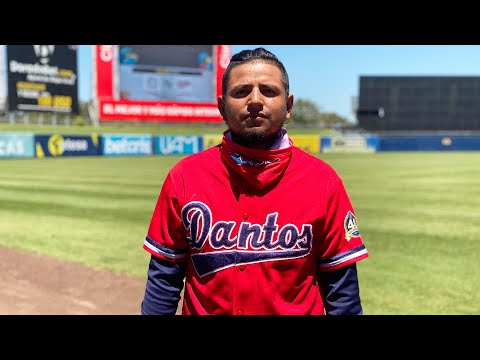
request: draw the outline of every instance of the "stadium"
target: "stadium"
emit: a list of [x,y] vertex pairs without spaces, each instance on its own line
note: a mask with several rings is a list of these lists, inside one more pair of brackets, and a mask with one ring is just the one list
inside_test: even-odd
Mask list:
[[[216,98],[221,92],[221,78],[231,56],[231,45],[93,45],[93,99],[87,104],[81,104],[78,98],[77,53],[74,45],[3,45],[0,50],[0,113],[0,190],[2,202],[0,221],[0,256],[2,260],[0,314],[138,314],[145,283],[147,255],[141,248],[159,189],[169,169],[181,158],[218,144],[225,128],[216,104]],[[333,165],[345,182],[358,215],[359,225],[372,258],[359,265],[365,314],[475,314],[479,312],[478,273],[471,265],[478,261],[476,246],[478,208],[480,204],[478,187],[480,138],[480,77],[382,76],[360,76],[356,126],[347,129],[323,128],[291,128],[291,137],[296,145]]]

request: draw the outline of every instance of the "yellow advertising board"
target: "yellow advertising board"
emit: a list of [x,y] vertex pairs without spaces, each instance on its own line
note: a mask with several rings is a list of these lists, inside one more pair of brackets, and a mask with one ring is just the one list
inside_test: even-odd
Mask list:
[[203,135],[203,149],[207,149],[217,145],[222,143],[223,134],[218,134],[220,135],[214,134],[205,134],[207,135]]
[[297,135],[299,134],[291,135],[289,133],[289,136],[292,140],[295,146],[296,146],[307,152],[312,154],[321,152],[320,151],[320,142],[321,138],[320,135]]

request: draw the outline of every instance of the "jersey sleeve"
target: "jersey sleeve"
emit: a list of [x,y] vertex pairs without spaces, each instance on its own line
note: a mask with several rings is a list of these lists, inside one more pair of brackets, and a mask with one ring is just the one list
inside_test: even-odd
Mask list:
[[170,172],[167,176],[163,184],[155,206],[143,247],[147,251],[153,255],[161,259],[173,262],[181,262],[186,260],[187,251],[186,234],[186,230],[182,223],[180,215],[180,207],[176,189]]
[[319,248],[319,272],[325,272],[335,270],[353,263],[368,257],[368,252],[363,242],[355,213],[343,183],[339,176],[335,174],[331,179],[327,191],[324,230],[324,241]]

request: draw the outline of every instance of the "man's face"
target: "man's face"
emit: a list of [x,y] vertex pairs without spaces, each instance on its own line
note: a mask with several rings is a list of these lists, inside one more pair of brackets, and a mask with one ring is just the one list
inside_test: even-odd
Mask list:
[[293,104],[293,95],[286,96],[285,88],[281,80],[281,72],[279,68],[271,64],[260,62],[252,62],[237,66],[231,70],[227,88],[226,98],[218,97],[218,107],[228,127],[241,140],[242,145],[259,148],[268,148],[276,141],[278,134],[284,123],[288,121]]

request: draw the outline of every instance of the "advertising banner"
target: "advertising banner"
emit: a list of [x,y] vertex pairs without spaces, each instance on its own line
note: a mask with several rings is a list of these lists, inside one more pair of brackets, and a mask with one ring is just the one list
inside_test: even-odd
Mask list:
[[153,155],[153,136],[148,134],[102,134],[102,152],[104,156],[130,156]]
[[25,158],[30,158],[34,157],[34,133],[11,133],[5,132],[0,134],[0,158],[14,158],[18,157]]
[[203,149],[207,149],[214,146],[218,145],[222,143],[223,135],[224,134],[215,135],[211,134],[207,134],[202,136],[203,140]]
[[321,140],[321,151],[325,153],[330,152],[377,152],[377,137],[359,136],[324,136]]
[[77,61],[77,45],[6,45],[7,59],[8,99],[9,111],[29,111],[56,112],[68,114],[78,114]]
[[319,153],[320,151],[320,136],[318,135],[289,135],[289,136],[295,145],[305,151],[312,154],[315,153]]
[[104,120],[111,119],[135,120],[140,119],[150,121],[155,121],[160,118],[172,120],[179,119],[188,120],[192,122],[214,122],[221,118],[217,105],[201,104],[179,104],[170,102],[156,103],[141,101],[132,102],[132,101],[121,100],[115,101],[105,100],[100,103],[100,115]]
[[202,140],[201,136],[185,135],[163,135],[155,137],[155,154],[161,154],[165,155],[174,154],[193,154],[198,152],[202,150]]
[[113,71],[114,49],[114,45],[100,45],[98,46],[94,46],[95,54],[95,71],[96,69],[95,84],[96,95],[98,99],[104,98],[113,98],[113,88],[114,90],[113,80],[114,76]]
[[100,155],[99,138],[95,133],[90,136],[63,135],[57,134],[53,134],[51,135],[35,135],[35,150],[37,158],[52,157],[78,156],[95,155]]

